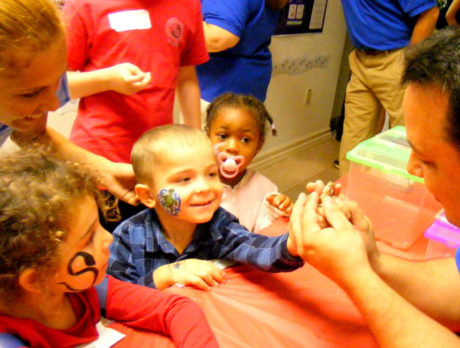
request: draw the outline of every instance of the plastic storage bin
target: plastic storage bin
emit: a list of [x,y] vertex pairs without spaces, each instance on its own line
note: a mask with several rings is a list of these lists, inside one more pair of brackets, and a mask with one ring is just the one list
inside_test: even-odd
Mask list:
[[347,159],[351,162],[347,185],[347,197],[352,200],[357,201],[366,214],[372,221],[376,238],[400,249],[407,249],[414,243],[433,222],[436,214],[441,209],[441,205],[436,201],[426,188],[421,178],[409,174],[406,169],[411,149],[407,141],[405,127],[397,126],[361,143],[347,154]]
[[426,258],[429,259],[447,257],[455,256],[456,249],[460,246],[460,228],[450,224],[442,211],[436,218],[434,222],[425,232],[425,237],[429,238],[426,254]]

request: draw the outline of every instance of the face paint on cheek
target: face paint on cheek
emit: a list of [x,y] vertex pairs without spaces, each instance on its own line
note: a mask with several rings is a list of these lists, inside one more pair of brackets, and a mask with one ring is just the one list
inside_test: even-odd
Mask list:
[[[74,288],[65,282],[61,282],[69,291],[73,291],[78,292],[86,290],[92,287],[96,281],[98,277],[99,272],[97,268],[93,267],[96,263],[94,258],[91,254],[84,252],[77,252],[71,259],[67,267],[68,273],[73,276],[80,276],[89,272],[93,274],[91,284],[87,287],[83,289],[78,289]],[[82,260],[86,267],[81,268],[80,264]]]
[[175,192],[174,188],[170,188],[166,189],[161,189],[158,195],[158,199],[161,205],[168,213],[172,215],[177,216],[180,211],[181,203],[181,199],[178,193],[176,192]]

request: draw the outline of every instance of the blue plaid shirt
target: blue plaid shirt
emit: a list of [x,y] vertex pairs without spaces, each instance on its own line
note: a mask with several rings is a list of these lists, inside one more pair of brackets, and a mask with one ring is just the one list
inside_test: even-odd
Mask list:
[[155,287],[153,280],[153,272],[160,266],[182,260],[193,258],[208,260],[215,259],[222,259],[231,260],[251,265],[265,271],[272,272],[292,271],[303,265],[301,258],[290,256],[285,245],[289,234],[273,237],[252,233],[238,223],[237,218],[220,207],[208,223],[198,224],[192,240],[183,253],[179,254],[171,243],[164,238],[156,212],[152,209],[144,210],[120,224],[113,232],[114,240],[110,247],[111,256],[109,260],[108,273],[119,279],[130,282],[151,287]]

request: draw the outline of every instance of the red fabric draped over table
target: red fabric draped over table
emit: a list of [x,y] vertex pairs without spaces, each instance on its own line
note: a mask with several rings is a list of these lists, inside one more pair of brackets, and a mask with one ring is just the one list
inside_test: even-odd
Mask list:
[[[203,291],[187,287],[172,287],[165,291],[190,297],[202,307],[211,326],[222,348],[282,348],[313,347],[317,348],[350,347],[377,347],[376,342],[357,309],[345,293],[334,283],[307,264],[294,272],[273,274],[262,272],[246,265],[240,265],[226,269],[227,282],[208,291]],[[131,329],[115,322],[111,326],[128,335],[115,347],[146,347],[167,348],[174,347],[169,338],[156,334]],[[422,235],[408,250],[402,251],[380,242],[377,243],[381,251],[413,259],[424,259],[427,241]],[[269,235],[276,235],[287,231],[287,220],[279,220],[262,232]],[[341,183],[347,183],[341,178]]]

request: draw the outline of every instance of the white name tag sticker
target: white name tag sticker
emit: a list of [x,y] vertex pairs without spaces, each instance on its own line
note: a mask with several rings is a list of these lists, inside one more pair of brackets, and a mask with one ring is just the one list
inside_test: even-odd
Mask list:
[[96,325],[97,330],[99,334],[99,336],[97,340],[90,343],[77,346],[77,348],[109,348],[119,341],[125,337],[125,335],[111,328],[105,326],[99,321]]
[[108,15],[109,24],[112,29],[118,32],[133,30],[138,30],[147,29],[151,28],[151,23],[148,11],[142,9],[138,10],[123,11],[112,13]]

